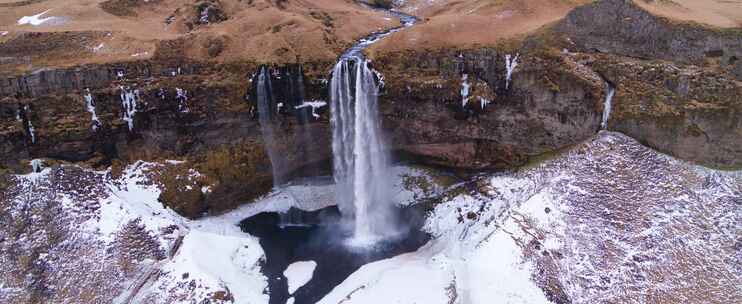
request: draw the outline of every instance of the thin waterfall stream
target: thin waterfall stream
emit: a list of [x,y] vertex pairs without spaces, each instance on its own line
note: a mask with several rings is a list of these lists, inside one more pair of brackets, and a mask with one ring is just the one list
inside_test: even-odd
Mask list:
[[601,122],[601,129],[606,130],[608,126],[608,122],[609,120],[612,107],[612,101],[616,91],[615,87],[610,83],[606,81],[606,97],[605,99]]
[[[415,24],[415,17],[389,10],[383,10],[388,14],[398,17],[402,25],[388,30],[374,33],[362,39],[342,54],[333,70],[329,88],[332,136],[333,166],[333,180],[335,184],[335,206],[313,211],[306,211],[293,208],[285,212],[264,212],[243,220],[240,225],[242,230],[258,237],[267,258],[261,269],[268,279],[270,304],[299,303],[316,303],[363,265],[415,250],[427,242],[430,236],[420,230],[424,220],[423,212],[417,206],[399,207],[388,193],[390,182],[389,159],[380,128],[377,103],[382,81],[380,74],[372,69],[370,62],[362,53],[365,48],[393,33]],[[258,89],[256,93],[263,137],[277,136],[271,120],[277,111],[271,90],[269,69],[262,68],[256,78]],[[294,263],[316,263],[310,281],[294,290],[290,289],[286,272]],[[282,179],[280,158],[270,157],[274,168],[274,175]],[[277,152],[270,150],[275,145],[274,138],[264,138],[268,153],[275,156]],[[282,181],[274,180],[274,186]]]

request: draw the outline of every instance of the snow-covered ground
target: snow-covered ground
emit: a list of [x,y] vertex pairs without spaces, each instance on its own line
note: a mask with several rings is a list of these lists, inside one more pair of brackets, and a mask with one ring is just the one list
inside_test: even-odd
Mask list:
[[[266,195],[261,199],[219,216],[189,220],[164,207],[158,200],[160,190],[152,174],[164,165],[182,165],[182,162],[167,161],[163,164],[140,162],[130,165],[115,179],[109,171],[93,171],[73,166],[49,167],[37,173],[14,177],[16,186],[0,195],[0,220],[13,224],[0,228],[0,303],[28,302],[35,298],[54,303],[191,303],[195,300],[210,299],[211,303],[268,303],[267,281],[260,271],[260,264],[265,258],[257,239],[241,231],[237,225],[241,220],[264,211],[284,211],[292,207],[313,211],[334,204],[334,186],[323,179],[300,180]],[[395,167],[394,174],[414,179],[415,183],[397,182],[395,193],[400,201],[437,194],[442,188],[434,187],[422,169]],[[305,274],[290,273],[297,278],[296,288],[302,285]]]
[[29,16],[23,16],[16,22],[20,25],[26,25],[26,24],[34,26],[46,25],[50,25],[52,24],[57,25],[62,23],[66,20],[64,18],[52,16],[46,17],[41,17],[47,14],[50,10],[45,11],[35,15]]
[[621,134],[603,132],[594,139],[563,155],[534,167],[472,181],[474,189],[444,200],[428,218],[425,229],[435,238],[416,252],[365,265],[323,299],[321,303],[644,303],[734,303],[742,299],[739,242],[742,214],[738,207],[742,200],[742,172],[722,172],[691,165],[658,153]]
[[287,268],[283,274],[287,278],[288,282],[288,290],[289,294],[293,294],[297,289],[304,285],[312,279],[314,271],[317,265],[317,263],[313,261],[300,261],[290,264]]
[[[733,303],[742,298],[739,237],[742,232],[742,172],[721,172],[691,165],[657,153],[620,134],[602,131],[597,137],[549,161],[520,170],[480,177],[461,183],[441,183],[445,178],[426,169],[394,166],[396,200],[403,205],[413,202],[436,203],[424,226],[434,239],[417,251],[365,265],[326,296],[320,303]],[[1,303],[51,302],[64,303],[197,303],[207,299],[213,303],[268,303],[267,282],[259,267],[265,256],[256,238],[239,231],[238,222],[259,212],[286,210],[292,206],[310,211],[334,204],[333,186],[329,182],[299,181],[223,215],[188,221],[157,202],[160,190],[149,174],[161,164],[139,162],[126,168],[120,178],[113,178],[109,171],[97,172],[70,166],[44,168],[42,172],[13,177],[16,185],[0,194],[0,294]],[[286,270],[292,286],[297,288],[313,272],[304,264]]]

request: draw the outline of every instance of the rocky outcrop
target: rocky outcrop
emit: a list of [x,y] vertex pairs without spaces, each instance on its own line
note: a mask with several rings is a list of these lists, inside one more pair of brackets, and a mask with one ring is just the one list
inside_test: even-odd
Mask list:
[[512,79],[507,85],[505,57],[509,54],[515,59],[516,51],[508,52],[492,48],[475,50],[416,53],[392,53],[376,59],[376,65],[385,76],[386,89],[381,98],[380,108],[383,118],[383,126],[390,134],[390,139],[396,149],[423,162],[466,169],[510,168],[522,165],[532,158],[577,143],[598,131],[602,106],[602,84],[599,77],[581,72],[558,55],[547,52],[520,54]]
[[[69,70],[53,70],[5,79],[0,107],[0,167],[27,172],[29,159],[46,158],[75,162],[85,162],[93,166],[106,166],[116,159],[127,161],[165,159],[186,159],[209,176],[208,185],[214,185],[207,196],[195,196],[188,208],[175,208],[192,218],[205,212],[229,209],[269,190],[271,186],[270,163],[262,148],[263,144],[254,99],[250,93],[250,73],[258,66],[253,64],[208,66],[193,63],[164,61],[159,63],[145,61],[119,65],[88,66]],[[302,122],[302,132],[297,131],[298,121],[289,110],[281,114],[282,142],[289,143],[301,137],[319,138],[309,147],[286,144],[282,151],[287,158],[317,162],[329,157],[329,147],[327,123]],[[273,75],[277,80],[303,78],[301,71],[292,75],[288,69],[277,69]],[[89,91],[99,123],[95,127],[85,99]],[[180,193],[178,179],[170,179],[173,192],[167,192],[164,201],[171,203],[172,193]],[[305,86],[309,97],[317,98],[316,88],[324,84],[307,82]],[[309,159],[297,154],[313,152],[316,147],[325,149],[319,158]],[[276,90],[285,91],[285,86],[296,81],[276,82]],[[297,171],[308,165],[300,163],[291,167]]]
[[631,1],[619,0],[607,0],[596,2],[577,8],[555,27],[547,40],[550,47],[561,47],[580,52],[579,59],[617,88],[609,129],[622,132],[651,147],[680,158],[713,167],[742,168],[742,125],[740,115],[742,111],[742,87],[739,82],[742,77],[742,28],[718,29],[690,23],[682,23],[650,14]]
[[[737,51],[732,35],[657,18],[624,1],[602,1],[579,8],[561,23],[520,43],[511,41],[498,46],[478,49],[377,52],[371,55],[373,67],[381,72],[385,85],[379,98],[379,112],[389,145],[397,155],[415,162],[469,170],[514,168],[582,141],[598,131],[605,97],[605,81],[618,88],[608,129],[623,132],[656,149],[681,158],[711,166],[734,168],[742,166],[740,85],[728,65],[709,63],[709,55],[717,55],[710,40],[697,40],[699,32],[722,44],[722,58],[731,62]],[[274,179],[257,111],[256,74],[262,66],[254,62],[214,63],[186,60],[177,51],[186,40],[163,41],[152,60],[37,71],[31,74],[3,76],[0,85],[0,171],[28,171],[30,159],[45,158],[107,166],[114,160],[186,159],[208,177],[194,185],[182,185],[177,178],[164,179],[173,186],[163,193],[162,202],[193,218],[204,212],[226,210],[269,190]],[[329,107],[301,107],[304,101],[328,101],[327,86],[333,61],[306,61],[301,64],[266,67],[271,83],[270,116],[275,152],[285,164],[282,176],[329,173],[331,154]],[[689,46],[669,55],[661,52],[659,44]],[[658,45],[639,45],[654,35],[672,36],[671,41],[659,40]],[[606,15],[609,10],[619,11],[619,15],[636,19],[635,25]],[[95,122],[84,97],[89,89],[99,123]],[[196,193],[194,186],[215,185],[208,193]],[[189,197],[189,203],[180,206],[174,197]],[[612,43],[608,38],[609,31],[619,31]],[[579,26],[591,19],[595,26]],[[637,31],[640,36],[628,37],[630,31]],[[513,68],[509,79],[507,61]]]
[[695,66],[673,64],[665,62],[650,62],[614,56],[596,56],[585,62],[618,87],[617,93],[613,100],[614,105],[609,124],[610,129],[624,133],[653,148],[680,158],[713,167],[728,168],[742,168],[742,84],[729,74]]
[[659,59],[687,64],[702,65],[708,64],[717,65],[735,74],[738,80],[742,80],[742,47],[742,28],[718,29],[690,23],[684,23],[653,15],[636,5],[630,0],[602,0],[579,7],[570,12],[567,17],[556,26],[557,31],[568,36],[570,41],[564,47],[585,52],[593,52],[608,53],[645,59]]

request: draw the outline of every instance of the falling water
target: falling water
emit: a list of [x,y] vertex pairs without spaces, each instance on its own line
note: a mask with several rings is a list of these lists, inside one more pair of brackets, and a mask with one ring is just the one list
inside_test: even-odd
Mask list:
[[506,89],[510,88],[509,87],[509,83],[511,82],[513,72],[518,65],[519,53],[513,57],[509,54],[505,54],[506,75]]
[[134,89],[126,88],[122,86],[120,88],[121,92],[120,97],[123,111],[122,116],[122,120],[128,123],[129,131],[133,131],[134,125],[134,118],[137,112],[137,102],[139,98],[139,89]]
[[96,104],[89,89],[90,88],[86,88],[86,92],[84,96],[84,97],[86,104],[86,109],[90,114],[91,112],[91,122],[92,120],[91,127],[94,132],[95,131],[101,126],[101,123],[96,113]]
[[607,81],[606,83],[606,98],[605,100],[603,114],[602,113],[601,129],[607,129],[607,128],[612,106],[612,100],[615,94],[615,87],[609,83]]
[[272,88],[269,69],[263,66],[258,74],[257,93],[259,121],[266,151],[269,157],[271,163],[273,178],[273,183],[275,187],[283,182],[284,164],[283,158],[278,155],[277,147],[275,126],[273,120],[276,115],[277,110],[273,106]]
[[378,117],[377,102],[379,87],[375,78],[375,73],[368,65],[368,61],[358,56],[342,59],[334,68],[331,86],[333,145],[333,175],[338,188],[337,192],[339,205],[344,213],[354,214],[354,242],[369,243],[383,235],[388,231],[385,220],[391,207],[390,200],[385,194],[384,183],[387,170],[387,158],[377,121]]
[[369,62],[364,56],[362,52],[366,47],[403,28],[413,26],[417,20],[415,17],[392,11],[387,11],[393,15],[399,17],[403,26],[383,32],[375,33],[361,40],[343,54],[334,68],[330,86],[331,108],[331,123],[333,134],[333,176],[336,183],[336,200],[343,215],[353,215],[354,234],[350,244],[364,246],[396,233],[397,229],[389,218],[394,215],[391,198],[387,196],[387,183],[388,161],[378,122],[378,107],[377,103],[380,84],[383,83],[381,75],[369,67]]

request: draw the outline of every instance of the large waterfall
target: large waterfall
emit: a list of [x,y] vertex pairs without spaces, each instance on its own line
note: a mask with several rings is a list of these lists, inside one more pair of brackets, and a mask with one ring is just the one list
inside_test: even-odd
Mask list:
[[369,62],[362,53],[365,48],[402,28],[414,25],[418,19],[412,16],[393,11],[387,12],[399,18],[403,26],[375,33],[361,40],[343,54],[334,68],[330,86],[331,110],[331,123],[333,135],[333,175],[336,185],[336,202],[345,216],[352,216],[354,233],[350,243],[354,245],[367,245],[397,233],[396,221],[394,219],[393,205],[388,190],[388,160],[378,121],[378,99],[380,75],[369,67]]
[[338,203],[345,214],[352,214],[354,218],[354,241],[361,243],[369,243],[381,237],[394,232],[393,227],[389,227],[392,205],[385,186],[388,162],[378,122],[377,100],[379,89],[375,73],[368,65],[368,61],[359,56],[343,58],[334,68],[330,87],[333,137],[333,173],[337,188]]

